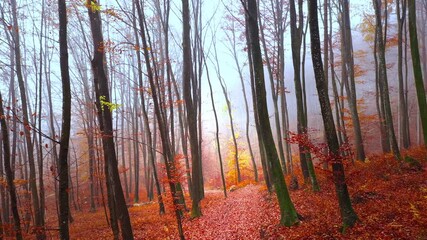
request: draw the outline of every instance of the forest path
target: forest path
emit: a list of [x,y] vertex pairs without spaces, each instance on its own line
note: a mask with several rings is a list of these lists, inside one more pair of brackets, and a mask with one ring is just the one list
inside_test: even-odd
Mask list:
[[266,196],[264,191],[261,191],[259,185],[250,185],[236,190],[232,192],[228,192],[228,197],[224,198],[222,191],[214,194],[219,195],[203,204],[210,207],[202,207],[203,216],[197,219],[186,221],[184,225],[184,229],[191,229],[191,231],[185,231],[186,239],[261,239],[263,234],[263,222],[270,222],[272,218],[280,216],[270,216],[272,211],[268,209],[270,201],[265,201]]

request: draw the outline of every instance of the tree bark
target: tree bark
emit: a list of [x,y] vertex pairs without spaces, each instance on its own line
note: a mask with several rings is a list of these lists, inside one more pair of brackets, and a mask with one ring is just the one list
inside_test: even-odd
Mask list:
[[427,106],[425,88],[423,81],[422,70],[420,60],[416,22],[416,5],[415,0],[408,0],[408,6],[409,30],[411,51],[413,66],[413,70],[415,83],[417,94],[419,110],[421,119],[421,123],[423,131],[423,135],[424,145],[427,145]]
[[396,8],[398,24],[398,74],[399,96],[399,114],[400,118],[399,125],[399,132],[400,138],[399,138],[401,146],[406,149],[410,147],[409,132],[409,123],[407,102],[406,102],[403,72],[403,28],[405,23],[406,15],[406,0],[403,0],[402,5],[400,0],[396,0]]
[[17,240],[21,240],[23,239],[21,230],[19,213],[18,210],[17,196],[16,189],[14,182],[14,177],[13,170],[11,167],[10,145],[8,132],[9,130],[6,123],[6,116],[4,110],[2,96],[0,92],[0,123],[2,131],[3,159],[4,168],[6,176],[6,178],[10,200],[12,213],[14,221],[14,226],[15,236]]
[[247,18],[247,27],[249,32],[249,36],[253,65],[255,85],[251,87],[255,89],[256,99],[257,110],[256,114],[259,120],[260,133],[259,140],[263,142],[266,155],[272,171],[273,181],[279,204],[281,215],[280,224],[287,226],[291,226],[299,222],[296,210],[291,200],[281,168],[279,159],[272,134],[271,128],[267,106],[265,84],[259,36],[258,20],[258,13],[256,0],[247,0],[245,6]]
[[[295,93],[297,105],[297,130],[298,134],[302,134],[306,133],[305,124],[305,114],[303,94],[303,90],[301,84],[301,49],[303,29],[303,12],[302,8],[303,2],[302,0],[298,0],[298,20],[297,19],[296,7],[295,6],[295,1],[290,1],[290,19],[291,37],[292,41],[291,44],[294,74]],[[300,163],[304,178],[304,182],[307,182],[309,175],[306,156],[305,151],[307,150],[300,144],[298,144],[299,149]],[[297,27],[297,21],[299,22]]]
[[[148,114],[145,99],[142,71],[142,64],[141,55],[139,51],[137,51],[138,80],[140,90],[141,106],[145,131],[146,133],[145,138],[147,142],[147,154],[150,162],[153,174],[154,182],[156,189],[159,207],[159,214],[165,214],[165,208],[162,197],[161,193],[160,182],[158,177],[155,154],[154,152],[155,146],[155,142],[153,146],[152,132],[150,128]],[[139,45],[139,39],[138,34],[136,28],[137,24],[136,22],[136,18],[133,19],[134,32],[137,44]],[[156,134],[155,130],[153,134]]]
[[187,113],[187,117],[192,165],[192,202],[191,217],[197,217],[201,216],[200,201],[202,197],[201,184],[202,183],[201,178],[202,178],[201,171],[200,146],[198,141],[197,126],[197,94],[195,94],[197,87],[192,76],[191,70],[192,64],[191,50],[190,33],[190,13],[188,0],[182,0],[183,41],[183,92]]
[[227,89],[226,85],[223,79],[219,69],[219,63],[216,50],[216,45],[215,48],[215,55],[217,74],[226,103],[227,107],[227,110],[229,118],[230,123],[231,133],[233,141],[234,151],[234,155],[233,153],[237,177],[236,178],[236,184],[240,183],[242,181],[239,163],[239,161],[238,146],[234,127],[233,120],[231,105],[231,103],[228,96]]
[[108,200],[113,201],[111,207],[115,210],[109,214],[114,216],[119,221],[122,238],[132,240],[133,236],[131,224],[128,211],[121,184],[116,153],[115,148],[112,121],[112,110],[111,105],[104,103],[110,103],[110,96],[107,76],[104,68],[105,54],[103,45],[104,43],[102,31],[102,25],[100,11],[92,6],[99,6],[98,2],[94,0],[87,0],[86,3],[88,8],[88,12],[94,47],[93,58],[91,61],[94,78],[94,83],[97,99],[97,105],[100,117],[99,121],[102,134],[102,138],[107,178],[107,188],[109,185],[111,197],[113,197]]
[[69,228],[68,224],[69,216],[69,200],[68,195],[69,187],[68,162],[69,144],[71,124],[71,93],[69,69],[68,54],[67,31],[67,12],[65,0],[58,0],[59,27],[60,61],[62,88],[63,97],[62,114],[62,126],[61,135],[58,164],[59,184],[59,210],[60,214],[59,217],[60,239],[69,239]]
[[170,142],[168,133],[166,127],[165,118],[165,114],[162,110],[161,104],[163,104],[160,97],[159,88],[155,81],[158,83],[158,79],[155,78],[150,62],[149,48],[152,46],[147,44],[150,41],[148,33],[146,36],[146,26],[144,13],[138,0],[134,1],[139,18],[139,23],[145,63],[152,96],[154,105],[154,109],[160,133],[161,140],[162,142],[163,156],[165,160],[166,172],[173,201],[175,216],[177,221],[179,236],[181,240],[185,239],[182,227],[181,214],[180,199],[182,195],[180,184],[175,178],[173,174],[176,169],[175,162],[172,149],[170,149]]
[[27,97],[24,80],[22,73],[22,69],[20,43],[19,27],[18,23],[17,14],[17,5],[16,0],[11,0],[12,11],[13,25],[13,35],[15,57],[16,67],[16,71],[21,98],[25,139],[28,157],[28,164],[30,169],[29,180],[30,191],[31,191],[32,204],[34,211],[34,217],[35,227],[41,231],[37,231],[37,239],[45,239],[45,235],[43,223],[41,216],[39,201],[39,197],[37,185],[36,180],[36,171],[34,154],[33,149],[33,143],[31,139],[31,126],[29,120]]
[[341,216],[343,223],[343,232],[346,227],[350,227],[354,225],[358,218],[352,207],[350,198],[345,180],[344,168],[340,151],[331,107],[328,95],[328,90],[325,83],[323,66],[321,53],[317,11],[317,0],[310,0],[306,3],[308,4],[311,45],[312,60],[315,76],[316,84],[321,110],[325,131],[327,133],[327,141],[329,149],[333,157],[332,168],[335,188],[338,199]]
[[376,30],[378,46],[377,52],[379,61],[379,88],[381,92],[382,102],[384,109],[385,120],[387,131],[389,135],[389,140],[391,147],[392,152],[397,160],[401,159],[400,151],[397,142],[393,125],[393,120],[390,102],[389,95],[389,90],[388,85],[386,64],[385,51],[385,43],[381,18],[381,0],[373,0],[374,4],[375,13],[376,19]]
[[362,134],[357,106],[357,96],[355,83],[354,62],[353,49],[351,29],[349,7],[349,0],[343,0],[341,8],[342,19],[341,26],[341,37],[342,65],[342,70],[343,76],[342,80],[344,84],[346,90],[349,108],[353,125],[354,143],[356,150],[356,159],[362,161],[366,159],[363,143]]

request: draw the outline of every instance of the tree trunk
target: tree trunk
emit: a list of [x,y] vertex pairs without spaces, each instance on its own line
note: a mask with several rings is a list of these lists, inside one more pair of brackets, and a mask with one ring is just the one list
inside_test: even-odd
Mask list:
[[343,232],[346,227],[350,227],[354,225],[358,218],[352,207],[345,179],[344,169],[337,136],[331,107],[328,95],[328,90],[325,83],[322,59],[321,54],[319,31],[317,13],[317,0],[310,0],[308,3],[309,19],[311,43],[311,47],[312,59],[315,76],[316,84],[325,131],[327,134],[327,141],[329,149],[334,158],[332,163],[333,177],[336,191],[338,199],[341,216],[343,223]]
[[[143,117],[143,121],[146,134],[145,138],[147,142],[147,153],[151,166],[153,172],[153,176],[156,188],[157,195],[159,207],[159,214],[165,214],[165,209],[161,193],[160,182],[158,176],[156,164],[156,160],[154,151],[155,149],[155,142],[153,146],[152,132],[150,128],[148,114],[145,99],[142,71],[142,64],[140,51],[137,51],[137,55],[138,77],[138,82],[140,90],[141,106]],[[134,32],[137,44],[139,45],[139,40],[138,33],[136,30],[137,23],[136,22],[136,18],[133,19]],[[153,134],[156,134],[155,130]]]
[[[273,185],[272,175],[270,171],[270,165],[267,159],[264,143],[261,137],[262,131],[261,133],[260,121],[258,115],[257,116],[258,109],[256,97],[256,92],[254,87],[255,85],[255,74],[254,69],[255,69],[253,60],[252,51],[252,46],[250,36],[250,31],[248,27],[245,27],[245,33],[248,59],[249,65],[249,69],[251,86],[252,100],[253,104],[254,116],[255,123],[258,140],[259,153],[261,161],[263,173],[263,177],[267,187],[269,193],[272,193],[272,183]],[[248,26],[249,18],[249,14],[245,14],[245,25]]]
[[11,160],[10,151],[10,147],[8,129],[6,122],[5,114],[3,106],[3,100],[0,92],[0,123],[2,131],[3,159],[4,168],[6,176],[6,178],[10,200],[12,213],[14,221],[14,228],[15,236],[17,240],[21,240],[23,239],[21,230],[19,213],[18,210],[17,197],[16,188],[14,182],[14,178],[13,170],[11,166],[10,158]]
[[227,107],[227,111],[229,116],[230,125],[234,148],[234,160],[236,171],[237,176],[235,185],[236,184],[240,183],[242,181],[239,163],[238,145],[234,128],[232,113],[231,107],[231,103],[229,99],[226,86],[219,69],[219,61],[218,61],[216,45],[215,46],[215,52],[216,68],[218,79],[220,83],[221,87],[226,103]]
[[415,0],[408,0],[408,9],[409,27],[410,43],[413,66],[413,69],[415,84],[417,92],[418,103],[421,120],[421,123],[423,131],[423,135],[424,145],[427,145],[427,106],[425,88],[423,81],[422,70],[420,60],[416,22],[416,5]]
[[[294,70],[294,76],[295,92],[297,108],[297,130],[298,134],[302,134],[306,133],[305,124],[305,114],[303,94],[303,90],[301,84],[301,49],[303,29],[303,19],[302,0],[298,0],[299,13],[298,14],[298,27],[297,24],[297,17],[295,3],[294,1],[290,1],[290,16],[291,38],[293,66]],[[299,149],[300,163],[304,178],[304,182],[308,183],[307,182],[309,175],[306,156],[305,151],[307,150],[299,143]]]
[[397,142],[393,125],[393,120],[390,102],[389,95],[389,90],[388,85],[386,64],[385,51],[385,43],[383,33],[383,29],[381,19],[381,0],[373,0],[374,4],[376,19],[376,30],[378,46],[377,52],[379,61],[379,88],[381,92],[382,102],[384,109],[385,120],[387,131],[389,135],[389,140],[393,154],[397,160],[401,159],[399,148]]
[[222,184],[223,188],[224,195],[227,199],[227,193],[225,177],[224,173],[222,157],[221,152],[221,148],[219,136],[219,129],[218,118],[214,100],[213,91],[208,68],[206,64],[206,61],[204,61],[207,73],[207,75],[209,87],[211,98],[211,102],[214,114],[216,131],[215,134],[218,156],[220,165],[221,177]]
[[182,0],[183,41],[183,92],[187,113],[187,117],[192,163],[192,204],[191,217],[197,217],[201,216],[200,201],[202,196],[201,185],[201,168],[200,149],[197,132],[197,118],[196,111],[197,107],[196,94],[193,93],[197,90],[197,86],[194,82],[191,75],[192,60],[191,53],[190,30],[190,17],[189,4],[188,0]]
[[160,133],[161,140],[162,142],[163,156],[165,160],[166,170],[174,206],[175,217],[176,217],[180,239],[184,240],[184,235],[182,227],[181,214],[180,199],[182,195],[180,184],[174,177],[173,173],[176,169],[175,162],[172,149],[170,149],[170,142],[166,127],[165,118],[165,114],[162,110],[161,104],[163,104],[159,91],[159,86],[154,81],[158,82],[153,73],[150,62],[149,47],[148,42],[150,42],[149,35],[146,35],[146,29],[145,16],[138,0],[134,2],[136,5],[136,9],[138,13],[141,38],[148,79],[149,81],[154,105],[154,109]]
[[356,150],[356,159],[363,161],[366,159],[363,143],[359,116],[357,108],[357,98],[355,82],[354,64],[353,49],[351,29],[349,7],[349,0],[344,0],[341,7],[342,20],[341,27],[341,40],[342,48],[341,46],[342,56],[342,70],[343,76],[342,80],[345,86],[351,117],[353,125],[354,143]]
[[35,227],[41,231],[37,231],[37,239],[45,239],[44,227],[42,224],[43,220],[41,219],[38,190],[36,180],[36,174],[35,161],[33,149],[33,144],[31,138],[31,126],[29,121],[29,117],[27,100],[27,96],[22,71],[20,44],[19,28],[17,16],[17,5],[16,0],[11,0],[13,24],[14,25],[13,36],[15,57],[16,67],[16,72],[20,91],[22,108],[25,139],[28,157],[28,162],[30,170],[29,183],[31,194],[32,200],[32,204],[34,212]]
[[236,30],[234,27],[235,25],[233,21],[230,31],[231,36],[226,32],[227,39],[228,39],[231,45],[229,49],[230,53],[231,54],[236,65],[236,68],[238,72],[243,94],[245,104],[246,118],[245,128],[246,138],[251,159],[252,166],[253,168],[255,181],[258,182],[258,172],[256,166],[254,155],[251,143],[249,131],[249,126],[250,120],[249,113],[250,115],[246,91],[245,87],[243,74],[242,71],[242,66],[241,66],[238,58],[236,36]]
[[398,23],[398,73],[399,95],[399,114],[400,118],[399,125],[399,132],[400,138],[399,138],[401,146],[406,149],[410,147],[409,134],[409,126],[408,109],[406,101],[404,84],[403,69],[403,27],[405,23],[406,15],[406,0],[403,1],[401,10],[401,0],[396,0],[396,8]]
[[257,19],[258,17],[257,5],[255,0],[247,0],[247,5],[245,6],[247,18],[247,27],[249,34],[250,46],[253,63],[253,67],[255,83],[252,87],[256,94],[256,99],[257,111],[255,114],[259,121],[260,133],[262,134],[257,138],[264,143],[264,147],[268,162],[271,166],[273,181],[279,204],[281,215],[280,224],[287,226],[291,226],[299,222],[296,210],[291,200],[281,168],[279,159],[272,134],[267,105],[265,85],[264,75],[260,45],[258,23]]
[[65,0],[58,0],[59,28],[60,54],[60,60],[61,74],[63,98],[62,115],[62,125],[58,163],[59,185],[59,210],[60,214],[59,218],[60,238],[63,239],[69,239],[69,228],[68,223],[69,215],[69,202],[68,193],[69,189],[68,162],[69,144],[71,124],[71,93],[69,69],[68,54],[67,31],[67,13]]
[[[271,65],[271,60],[269,55],[264,32],[263,28],[260,29],[262,46],[264,51],[270,83],[271,93],[273,102],[274,110],[275,128],[277,136],[277,140],[278,152],[280,160],[283,173],[287,175],[287,169],[285,156],[284,152],[282,135],[280,121],[278,102],[279,86],[275,86],[274,80],[279,81],[273,74],[273,70]],[[262,26],[261,17],[259,19],[259,25]],[[282,25],[282,21],[280,21],[279,24]],[[279,71],[276,65],[276,71]],[[275,56],[277,53],[272,54]],[[276,28],[281,26],[275,26]],[[274,61],[278,61],[275,58]]]
[[133,239],[132,229],[130,221],[129,215],[124,196],[118,170],[118,165],[115,148],[112,121],[112,113],[113,109],[110,104],[110,98],[107,75],[104,69],[105,54],[103,46],[104,42],[103,38],[100,11],[93,7],[94,4],[99,7],[98,2],[92,0],[87,0],[88,11],[94,47],[93,58],[91,62],[94,76],[94,83],[97,99],[98,109],[100,117],[99,121],[102,134],[102,138],[106,170],[107,188],[110,184],[110,191],[113,202],[111,207],[115,210],[109,214],[116,214],[116,217],[120,224],[121,234],[123,239]]

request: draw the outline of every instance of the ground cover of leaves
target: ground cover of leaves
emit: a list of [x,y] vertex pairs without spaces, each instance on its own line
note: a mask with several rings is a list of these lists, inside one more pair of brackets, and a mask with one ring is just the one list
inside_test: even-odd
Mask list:
[[[255,185],[251,184],[229,193],[225,199],[221,190],[208,190],[202,204],[203,216],[197,219],[190,219],[186,213],[183,225],[186,239],[366,239],[427,239],[427,190],[426,151],[422,149],[412,150],[409,154],[420,161],[423,169],[407,164],[400,164],[391,156],[371,156],[367,163],[357,163],[347,166],[348,185],[354,207],[360,219],[354,227],[346,230],[345,234],[340,233],[341,223],[334,188],[330,178],[330,173],[318,169],[318,176],[322,192],[313,193],[308,185],[290,193],[299,214],[303,217],[299,225],[288,227],[279,226],[279,210],[275,196],[268,194],[263,184]],[[159,216],[157,204],[148,204],[141,206],[129,208],[132,222],[135,239],[178,239],[176,226],[174,217],[169,206],[167,215]],[[112,239],[111,231],[106,224],[104,213],[100,210],[95,213],[74,213],[75,222],[71,226],[71,239]],[[186,201],[189,206],[191,201]]]

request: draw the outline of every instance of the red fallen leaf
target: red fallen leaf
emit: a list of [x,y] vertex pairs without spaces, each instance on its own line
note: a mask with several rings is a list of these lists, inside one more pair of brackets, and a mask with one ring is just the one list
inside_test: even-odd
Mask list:
[[24,134],[23,130],[22,132],[21,130],[19,134],[21,135],[19,136],[21,136],[25,135]]
[[47,144],[45,144],[45,148],[48,148],[50,146]]

